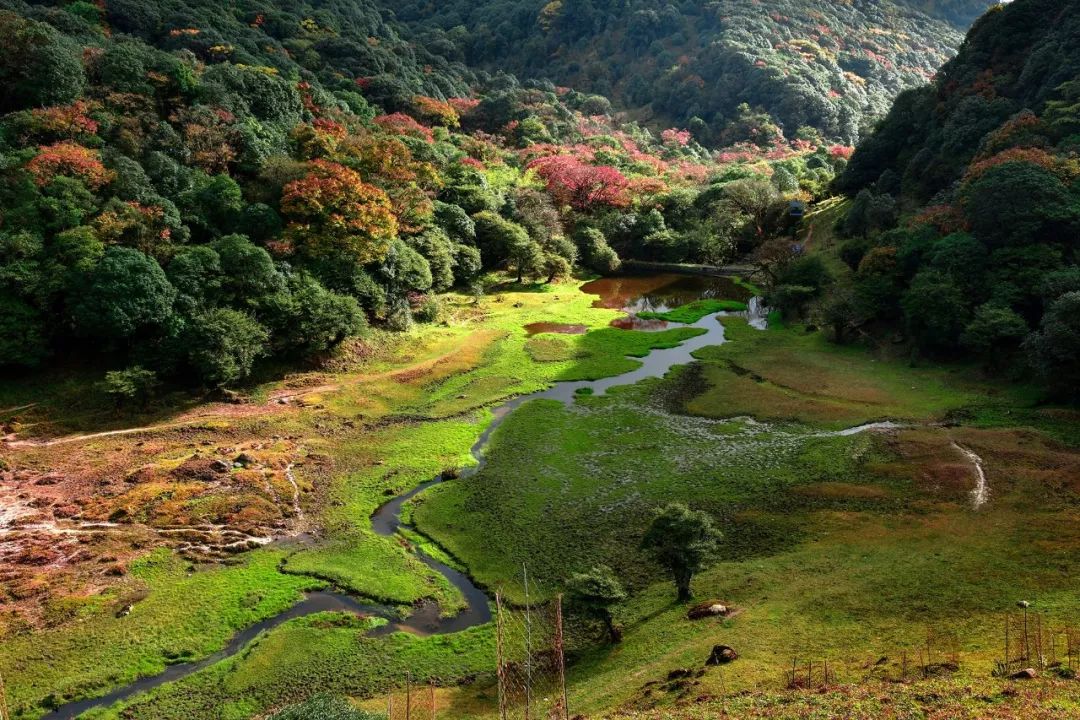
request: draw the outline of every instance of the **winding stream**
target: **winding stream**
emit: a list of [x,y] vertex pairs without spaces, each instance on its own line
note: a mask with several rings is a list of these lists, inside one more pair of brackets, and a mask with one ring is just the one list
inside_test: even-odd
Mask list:
[[[268,631],[289,620],[327,611],[338,611],[383,618],[388,622],[369,632],[369,636],[381,636],[400,631],[423,636],[454,633],[491,621],[492,614],[488,597],[466,574],[439,561],[413,546],[414,556],[462,592],[467,607],[454,616],[443,617],[436,602],[420,603],[404,620],[390,606],[364,603],[346,594],[329,591],[313,592],[287,610],[251,626],[236,634],[222,650],[198,661],[171,665],[161,674],[137,680],[104,696],[66,704],[44,716],[50,720],[69,720],[93,708],[105,706],[181,678],[238,653],[264,631]],[[654,350],[644,358],[632,358],[642,364],[638,368],[618,376],[591,381],[560,382],[547,389],[508,400],[493,409],[493,419],[470,449],[477,464],[461,471],[459,477],[476,473],[485,466],[485,449],[492,434],[517,407],[533,399],[549,399],[571,404],[577,392],[586,388],[598,396],[613,387],[631,385],[647,378],[661,378],[673,367],[693,362],[692,352],[725,342],[721,316],[744,316],[753,327],[765,329],[767,312],[758,298],[747,298],[749,311],[710,315],[689,326],[706,331],[674,348]],[[697,299],[720,296],[736,287],[730,280],[719,278],[691,278],[683,276],[659,276],[643,278],[607,279],[586,285],[581,289],[601,296],[596,306],[623,308],[632,319],[643,309],[662,312]],[[386,538],[407,527],[400,517],[406,502],[446,479],[441,475],[383,504],[371,517],[373,532]],[[849,433],[872,429],[868,426],[844,432]]]

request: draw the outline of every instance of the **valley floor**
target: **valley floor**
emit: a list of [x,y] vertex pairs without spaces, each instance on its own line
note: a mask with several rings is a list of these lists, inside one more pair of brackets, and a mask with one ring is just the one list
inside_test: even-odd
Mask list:
[[[476,461],[469,451],[503,400],[561,382],[594,380],[634,370],[637,356],[689,340],[697,332],[677,324],[659,333],[607,329],[620,311],[598,307],[576,284],[498,290],[478,301],[451,297],[449,320],[363,351],[336,370],[301,374],[258,387],[247,404],[186,407],[124,419],[77,398],[78,379],[0,387],[9,436],[2,450],[5,502],[0,551],[4,581],[0,666],[13,718],[38,717],[51,707],[98,694],[222,648],[235,632],[290,607],[307,591],[330,587],[401,609],[433,600],[447,616],[464,606],[460,592],[414,554],[416,545],[520,605],[525,599],[521,564],[532,574],[530,603],[550,600],[567,574],[603,561],[616,569],[632,593],[616,613],[624,641],[604,646],[590,625],[569,618],[570,710],[603,717],[1079,717],[1077,683],[1048,677],[1080,662],[1078,575],[1080,416],[1073,410],[1038,405],[1033,389],[984,379],[974,367],[912,366],[862,348],[837,347],[798,325],[756,330],[734,315],[723,320],[726,343],[696,350],[694,362],[659,378],[563,402],[529,401],[504,419],[492,435],[480,471],[453,479]],[[367,635],[376,620],[331,611],[287,621],[223,661],[86,718],[249,718],[320,692],[347,695],[382,710],[409,673],[418,684],[436,683],[440,717],[495,717],[494,628],[490,623],[447,635]],[[714,513],[725,534],[721,561],[694,581],[698,600],[720,600],[734,609],[729,617],[690,621],[665,576],[638,551],[639,538],[656,507],[678,499]],[[448,479],[405,507],[421,534],[387,538],[373,532],[369,518],[383,502],[442,473]],[[1037,650],[1011,639],[1009,672],[1030,664],[1044,677],[1029,684],[990,677],[1003,654],[1006,619],[1018,622],[1022,599],[1040,624]],[[587,335],[527,334],[523,326],[536,322],[584,324]],[[809,665],[810,685],[824,685],[823,663],[830,665],[829,690],[784,692],[795,663],[797,684]],[[738,661],[705,671],[703,664],[717,643],[736,648]],[[848,434],[850,428],[887,419],[896,425]],[[537,697],[538,712],[554,701]]]

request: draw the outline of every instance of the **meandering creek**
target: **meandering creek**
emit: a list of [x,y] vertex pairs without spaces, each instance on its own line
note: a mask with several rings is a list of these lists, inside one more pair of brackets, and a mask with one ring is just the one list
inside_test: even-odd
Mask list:
[[[710,315],[689,326],[706,331],[674,348],[655,350],[640,360],[640,367],[623,375],[592,381],[560,382],[543,391],[510,399],[493,409],[493,419],[470,449],[477,464],[460,472],[463,476],[478,472],[485,463],[484,451],[492,434],[517,407],[533,399],[549,399],[571,404],[576,394],[585,390],[599,396],[612,387],[631,385],[647,378],[661,378],[675,366],[692,363],[695,350],[725,342],[724,327],[719,319],[725,315],[744,316],[752,326],[764,330],[767,312],[759,300],[727,278],[662,275],[625,278],[607,278],[586,284],[581,290],[600,296],[595,305],[627,311],[626,318],[612,322],[615,327],[637,327],[637,312],[663,312],[699,299],[722,297],[747,301],[749,311]],[[368,633],[374,637],[400,631],[421,635],[454,633],[489,622],[492,616],[488,595],[465,574],[413,547],[415,556],[461,592],[467,607],[456,615],[443,617],[436,603],[422,603],[403,620],[392,606],[365,603],[342,593],[327,591],[313,592],[287,610],[241,631],[221,651],[195,662],[174,664],[158,675],[138,680],[101,697],[67,704],[43,716],[51,720],[67,720],[93,708],[105,706],[181,678],[238,653],[257,636],[289,620],[327,611],[340,611],[383,618],[388,621]],[[441,475],[383,504],[371,518],[373,531],[382,536],[392,536],[405,526],[400,516],[407,501],[446,479]],[[663,329],[668,323],[643,322],[640,329]],[[849,434],[882,427],[877,424],[843,431]]]

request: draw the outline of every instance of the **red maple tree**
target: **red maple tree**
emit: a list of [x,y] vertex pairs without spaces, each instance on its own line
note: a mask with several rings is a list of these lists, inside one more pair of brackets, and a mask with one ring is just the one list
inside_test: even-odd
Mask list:
[[560,205],[569,205],[575,208],[585,210],[599,205],[622,206],[627,203],[626,191],[629,185],[628,179],[616,168],[609,166],[594,166],[585,164],[575,157],[563,155],[538,158],[529,163],[528,167],[536,172],[546,183],[548,191]]

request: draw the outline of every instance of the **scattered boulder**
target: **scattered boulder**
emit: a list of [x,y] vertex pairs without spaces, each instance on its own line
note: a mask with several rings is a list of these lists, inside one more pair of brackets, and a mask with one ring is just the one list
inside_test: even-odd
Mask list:
[[218,469],[221,461],[203,457],[196,455],[183,462],[172,473],[176,478],[186,480],[193,480],[207,482],[216,480],[222,471]]
[[240,453],[234,460],[234,465],[238,465],[245,468],[248,468],[256,464],[256,460],[251,456],[246,453]]
[[713,600],[696,605],[689,610],[687,617],[691,620],[697,620],[712,617],[720,617],[727,616],[731,609],[725,604],[717,600]]
[[231,404],[245,404],[249,402],[248,398],[242,394],[234,390],[222,389],[220,395],[223,402]]
[[220,473],[226,473],[230,471],[231,466],[226,462],[219,459],[211,462],[210,466],[213,471]]
[[1009,675],[1009,679],[1016,680],[1027,680],[1036,679],[1038,675],[1037,671],[1033,668],[1025,668]]
[[721,665],[730,663],[738,658],[737,652],[729,646],[725,645],[715,645],[705,665]]

